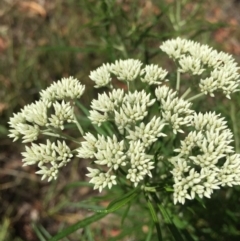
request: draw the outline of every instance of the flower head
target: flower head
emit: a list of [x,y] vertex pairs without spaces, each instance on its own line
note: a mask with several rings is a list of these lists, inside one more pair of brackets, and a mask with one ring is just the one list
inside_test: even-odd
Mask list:
[[130,59],[126,60],[118,60],[113,64],[111,66],[111,72],[116,75],[116,76],[119,80],[126,81],[132,81],[134,80],[140,75],[142,63],[138,60]]
[[85,86],[81,84],[78,80],[72,77],[68,77],[70,78],[63,78],[59,81],[55,82],[49,87],[47,89],[40,92],[41,97],[42,101],[48,105],[50,105],[56,100],[60,100],[71,99],[73,100],[78,99],[81,97],[85,90]]
[[231,55],[222,52],[218,52],[206,45],[201,45],[193,41],[178,38],[165,41],[159,48],[166,53],[169,57],[174,59],[178,63],[179,67],[179,72],[186,73],[184,72],[189,72],[195,75],[201,75],[207,71],[210,72],[210,76],[204,76],[200,81],[199,86],[201,91],[205,94],[210,94],[210,96],[214,96],[214,91],[221,90],[225,94],[227,98],[230,98],[230,94],[231,94],[239,90],[240,78],[239,72],[239,68],[234,60]]
[[23,157],[24,166],[29,165],[37,164],[41,170],[37,172],[37,174],[41,174],[43,175],[42,179],[48,178],[48,181],[50,181],[57,178],[58,169],[65,165],[70,161],[73,156],[70,149],[63,140],[63,142],[58,141],[56,142],[51,142],[48,139],[46,144],[39,144],[39,145],[32,143],[31,147],[26,146],[26,151],[22,153]]
[[95,87],[98,88],[105,86],[106,86],[112,81],[110,73],[111,67],[109,64],[103,64],[103,65],[95,70],[90,72],[90,74],[89,78],[96,83]]

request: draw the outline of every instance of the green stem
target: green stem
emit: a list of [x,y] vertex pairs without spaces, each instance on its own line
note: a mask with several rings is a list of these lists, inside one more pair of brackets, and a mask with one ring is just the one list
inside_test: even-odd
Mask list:
[[191,92],[191,88],[189,87],[181,97],[183,99]]
[[128,80],[127,82],[128,92],[130,92],[130,84]]
[[177,78],[176,87],[176,91],[179,92],[180,86],[180,80],[181,82],[180,73],[178,69],[177,71]]
[[50,132],[49,133],[46,129],[45,131],[41,131],[41,134],[54,137],[65,139],[67,139],[67,138],[59,134],[54,133]]
[[191,101],[201,97],[201,96],[206,95],[204,93],[200,93],[187,99],[187,101]]
[[73,111],[74,121],[75,119],[75,124],[76,124],[78,129],[82,136],[84,135],[84,132],[81,126],[78,121],[76,116],[74,112]]
[[41,131],[41,134],[54,137],[61,138],[66,140],[70,140],[76,143],[80,144],[81,143],[74,138],[72,138],[72,137],[65,134],[59,134],[50,132],[47,130],[43,131]]
[[[120,49],[122,51],[123,55],[123,57],[127,59],[128,57],[128,52],[126,47],[125,42],[123,38],[118,24],[117,21],[114,21],[114,24],[116,28],[116,35],[121,45],[121,48],[117,48]],[[114,18],[110,20],[115,20],[115,18]],[[112,11],[111,14],[113,15]]]
[[230,108],[230,116],[232,121],[233,129],[234,137],[235,141],[235,145],[236,153],[239,153],[240,149],[239,145],[240,143],[238,135],[238,129],[236,117],[236,113],[235,104],[232,102],[231,101]]
[[175,25],[176,23],[175,27],[176,25],[176,29],[178,32],[180,28],[181,14],[181,0],[176,0],[176,13],[175,22],[176,20]]

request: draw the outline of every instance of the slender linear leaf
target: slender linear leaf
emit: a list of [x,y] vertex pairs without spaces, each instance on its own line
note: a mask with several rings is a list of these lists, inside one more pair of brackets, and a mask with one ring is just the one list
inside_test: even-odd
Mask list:
[[158,219],[157,214],[150,200],[148,198],[147,200],[147,204],[151,215],[157,231],[158,236],[158,240],[161,241],[163,240],[162,237],[160,224]]
[[94,215],[78,222],[70,226],[59,233],[47,241],[57,241],[65,237],[81,228],[83,228],[98,220],[103,218],[105,215],[106,217],[106,213],[98,213]]
[[151,241],[152,239],[153,230],[154,226],[152,221],[151,227],[150,225],[149,232],[148,233],[145,241]]
[[33,229],[40,241],[47,241],[47,240],[44,236],[39,228],[36,224],[33,224],[32,227]]
[[122,216],[121,223],[122,226],[129,212],[131,205],[130,201],[127,207]]
[[184,239],[182,237],[181,233],[172,221],[167,211],[163,206],[164,205],[162,205],[158,203],[157,205],[166,223],[166,224],[168,227],[175,240],[176,241],[184,241]]
[[110,213],[115,211],[119,209],[134,199],[138,196],[138,189],[135,189],[131,191],[124,195],[120,198],[114,200],[108,205],[107,209],[101,210],[96,210],[97,212],[106,213]]

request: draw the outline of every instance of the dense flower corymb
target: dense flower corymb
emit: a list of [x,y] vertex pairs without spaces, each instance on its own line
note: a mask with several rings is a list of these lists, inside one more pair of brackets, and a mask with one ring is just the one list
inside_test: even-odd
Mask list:
[[227,98],[230,98],[230,94],[240,90],[239,89],[240,80],[239,69],[240,69],[235,61],[231,55],[222,52],[218,52],[214,50],[206,45],[201,45],[196,42],[179,38],[167,40],[160,46],[160,49],[165,52],[168,56],[178,63],[179,67],[179,72],[185,73],[188,72],[194,75],[200,75],[200,76],[208,71],[211,74],[208,76],[204,76],[200,81],[199,86],[201,91],[205,94],[210,94],[210,96],[214,96],[214,91],[221,90],[225,94]]
[[[10,136],[14,141],[22,137],[23,143],[30,142],[22,154],[24,165],[30,165],[37,164],[40,170],[36,172],[49,180],[56,179],[60,168],[64,166],[75,156],[79,158],[92,159],[91,167],[87,167],[89,180],[100,192],[105,188],[111,188],[119,183],[134,187],[141,186],[144,191],[148,190],[155,191],[161,189],[165,185],[171,185],[173,176],[173,202],[184,204],[187,199],[193,199],[197,196],[210,198],[213,192],[223,186],[240,185],[240,154],[236,154],[232,146],[233,134],[227,126],[226,120],[215,112],[199,113],[192,109],[192,99],[208,94],[213,97],[216,91],[222,91],[229,99],[231,94],[239,90],[240,81],[238,72],[239,68],[231,56],[222,52],[218,52],[206,45],[201,45],[193,41],[178,38],[163,42],[160,49],[176,62],[176,89],[171,89],[172,81],[167,82],[168,71],[155,64],[144,65],[140,60],[131,59],[117,60],[113,63],[104,64],[91,72],[89,77],[95,84],[94,88],[107,87],[104,92],[99,93],[97,97],[91,101],[90,109],[88,117],[94,128],[83,130],[74,113],[76,101],[83,95],[85,88],[78,80],[72,77],[61,79],[40,93],[40,100],[30,105],[25,106],[21,111],[10,118]],[[196,80],[199,76],[199,85],[201,93],[186,99],[187,95],[192,91],[190,87],[182,95],[181,77],[193,75]],[[65,131],[68,123],[76,125],[81,134],[80,138],[69,137]],[[47,135],[54,139],[47,139],[46,143],[39,143],[39,135]],[[74,141],[77,146],[73,152],[68,145],[68,140]],[[88,113],[82,105],[83,112]],[[125,82],[119,85],[117,81]],[[65,141],[54,140],[61,138]]]
[[76,99],[81,97],[85,89],[85,87],[76,79],[70,77],[68,78],[63,78],[59,81],[53,84],[45,90],[40,93],[41,99],[32,104],[26,106],[18,113],[11,117],[9,122],[10,128],[10,132],[9,137],[15,140],[22,138],[24,144],[28,142],[32,143],[30,147],[26,145],[26,151],[22,153],[24,165],[38,164],[40,170],[36,173],[43,175],[43,179],[46,178],[50,181],[57,178],[58,169],[67,164],[73,156],[70,149],[65,142],[56,141],[56,143],[49,140],[47,140],[47,144],[37,144],[33,143],[38,140],[39,135],[49,135],[54,137],[60,135],[53,133],[65,129],[65,123],[76,123],[74,112],[74,102]]

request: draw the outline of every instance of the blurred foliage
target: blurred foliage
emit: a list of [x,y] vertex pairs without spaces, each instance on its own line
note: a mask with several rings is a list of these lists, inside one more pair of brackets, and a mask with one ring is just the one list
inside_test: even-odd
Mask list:
[[[62,229],[92,214],[92,210],[97,210],[107,206],[106,200],[123,195],[118,189],[114,189],[105,196],[98,196],[90,190],[84,182],[75,182],[79,180],[85,180],[85,162],[73,161],[60,176],[57,182],[50,184],[42,183],[34,174],[35,168],[22,168],[20,158],[16,153],[22,148],[17,145],[9,146],[10,142],[6,139],[7,129],[7,122],[12,113],[37,99],[39,91],[64,76],[74,76],[88,87],[88,92],[81,100],[82,106],[88,106],[90,101],[96,94],[92,89],[93,84],[88,79],[89,72],[105,62],[112,62],[120,58],[137,58],[146,63],[157,63],[170,69],[172,64],[161,55],[159,48],[160,43],[169,38],[180,36],[217,46],[238,55],[240,47],[229,35],[240,36],[239,32],[234,32],[239,21],[234,14],[227,21],[218,14],[224,1],[190,0],[154,0],[150,1],[139,0],[105,0],[101,1],[87,0],[24,1],[4,0],[0,2],[0,112],[1,116],[0,123],[1,151],[0,164],[1,168],[0,177],[1,181],[0,190],[0,240],[23,241],[47,240]],[[171,211],[174,223],[181,230],[186,228],[196,241],[209,241],[213,240],[226,241],[238,241],[240,236],[239,218],[240,214],[239,201],[240,189],[237,187],[214,194],[210,200],[189,201],[183,206],[174,206],[171,201],[164,203],[166,208]],[[127,206],[93,225],[82,228],[64,240],[140,240],[156,240],[157,237],[147,209],[140,198],[136,206]],[[209,106],[213,107],[227,118],[236,136],[235,146],[240,151],[239,135],[240,97],[237,92],[230,107],[219,95],[215,104],[210,101],[196,103],[196,108],[209,111]],[[129,214],[121,225],[121,217],[124,212]],[[163,235],[165,240],[172,240],[167,231]],[[233,9],[240,8],[236,3],[229,1]],[[229,5],[225,3],[225,8],[230,9]]]

